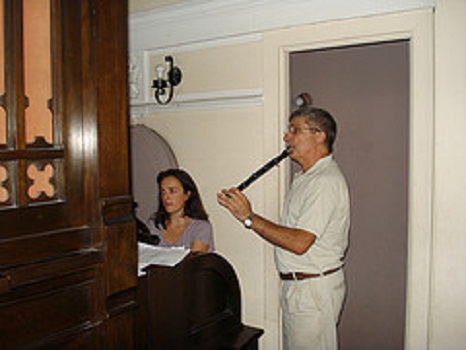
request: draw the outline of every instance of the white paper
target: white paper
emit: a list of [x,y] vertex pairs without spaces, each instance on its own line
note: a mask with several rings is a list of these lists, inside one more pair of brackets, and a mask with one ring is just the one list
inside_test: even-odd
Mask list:
[[190,250],[183,247],[160,247],[138,242],[138,275],[140,276],[146,273],[142,269],[147,266],[152,264],[166,266],[175,266],[185,258],[190,252]]

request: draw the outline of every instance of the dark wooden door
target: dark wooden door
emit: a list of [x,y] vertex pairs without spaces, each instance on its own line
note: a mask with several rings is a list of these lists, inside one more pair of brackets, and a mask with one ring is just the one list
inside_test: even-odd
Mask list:
[[57,0],[0,0],[3,51],[0,86],[1,101],[0,126],[0,342],[2,349],[27,348],[84,348],[89,349],[118,348],[131,349],[133,345],[134,288],[137,283],[137,257],[134,221],[132,217],[132,200],[129,194],[127,97],[126,63],[127,57],[127,2],[122,0],[87,0],[79,1]]

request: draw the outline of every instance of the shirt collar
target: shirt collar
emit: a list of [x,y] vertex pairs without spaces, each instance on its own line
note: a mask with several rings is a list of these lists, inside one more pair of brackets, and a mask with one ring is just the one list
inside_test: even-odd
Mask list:
[[333,159],[333,155],[331,154],[319,159],[314,165],[305,172],[300,171],[299,175],[308,175],[313,174],[326,167]]

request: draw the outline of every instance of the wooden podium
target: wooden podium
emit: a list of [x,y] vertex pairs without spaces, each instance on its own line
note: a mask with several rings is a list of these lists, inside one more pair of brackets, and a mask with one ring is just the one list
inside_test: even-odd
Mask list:
[[184,260],[174,267],[155,265],[150,265],[143,269],[147,273],[140,277],[137,295],[138,306],[137,310],[136,335],[138,349],[202,350],[237,349],[253,350],[258,348],[258,340],[263,333],[262,329],[244,325],[241,320],[241,297],[238,279],[231,265],[222,257],[215,253],[190,253]]

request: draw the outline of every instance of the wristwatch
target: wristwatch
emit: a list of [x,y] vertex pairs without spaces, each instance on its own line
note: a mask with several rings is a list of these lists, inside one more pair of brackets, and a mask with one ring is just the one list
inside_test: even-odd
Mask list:
[[251,212],[251,213],[248,217],[243,220],[243,225],[244,223],[245,228],[250,229],[252,228],[252,222],[253,224],[252,220],[254,216],[254,213]]

